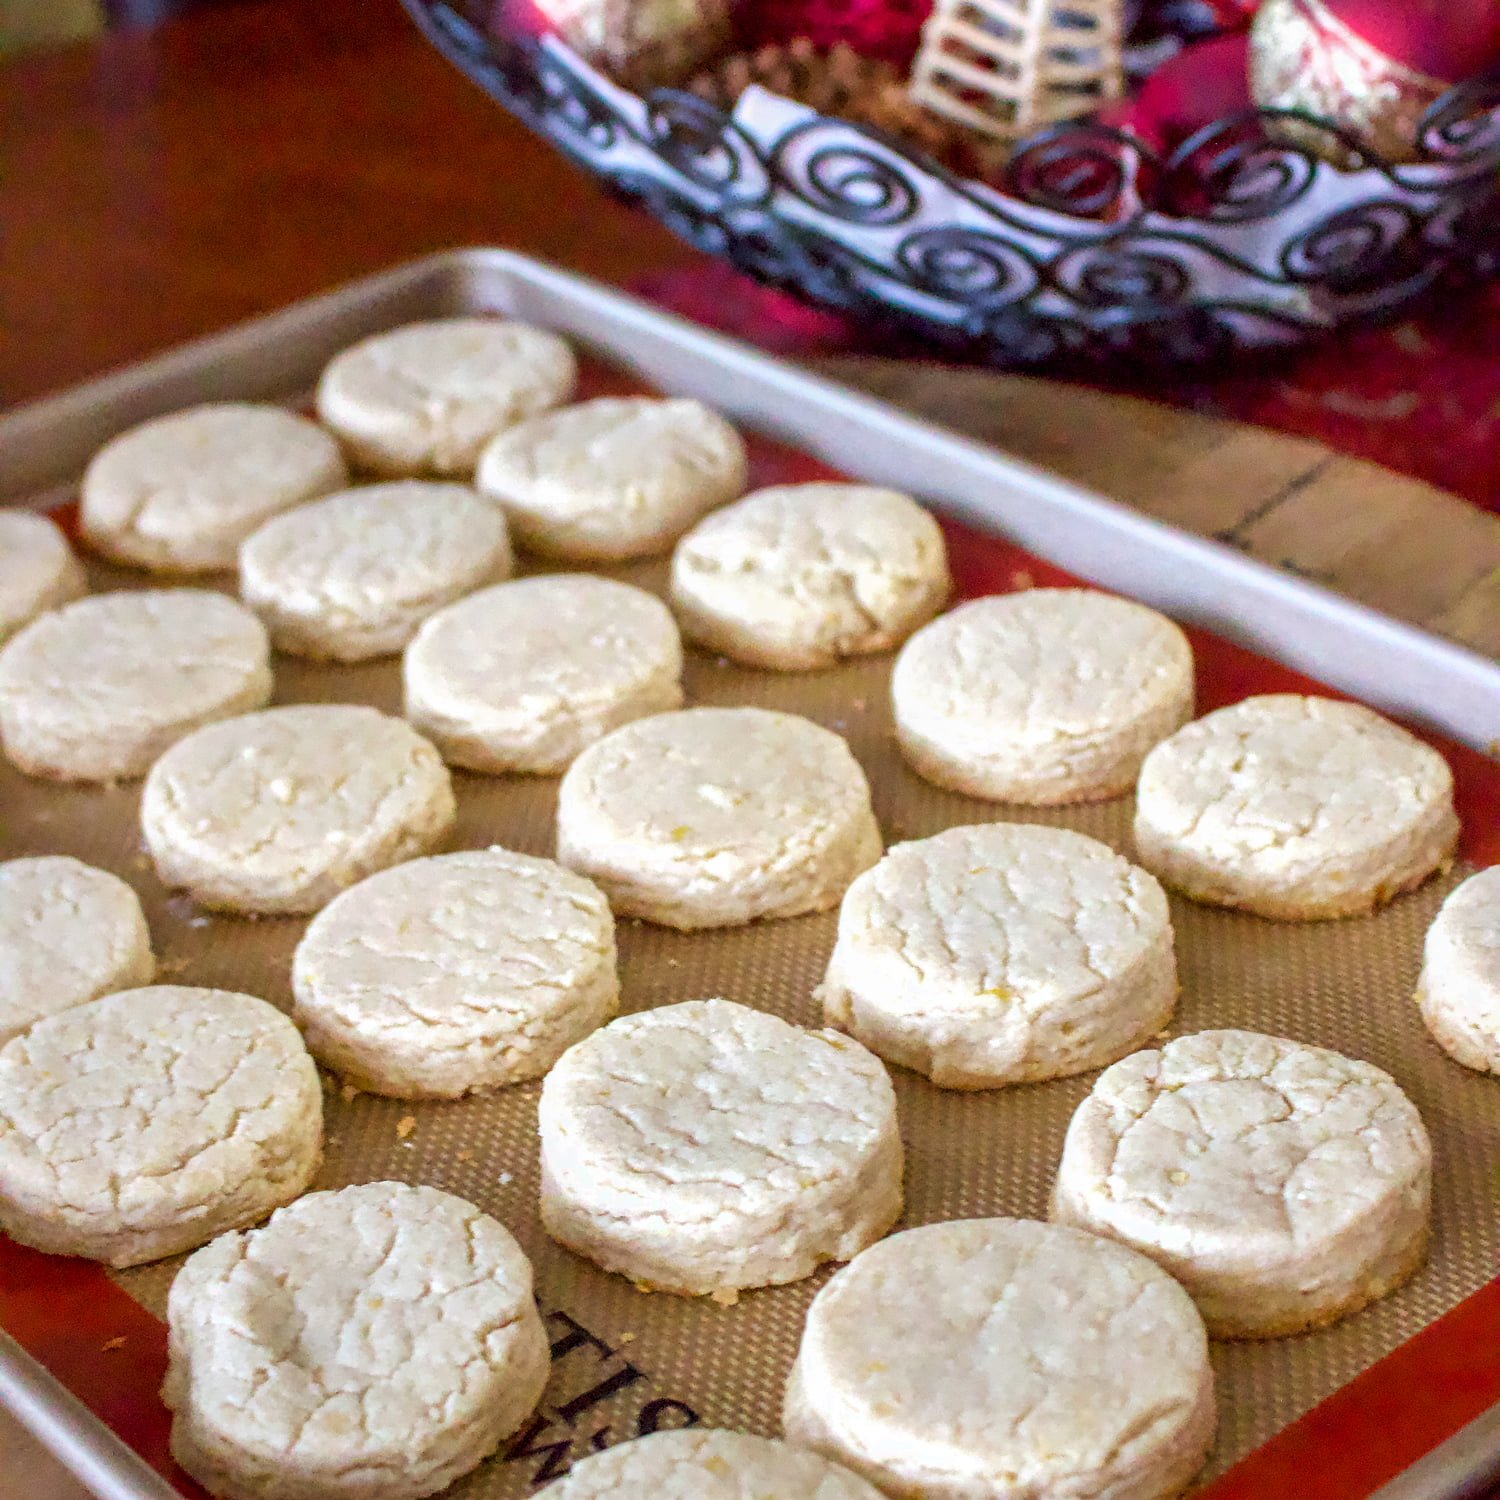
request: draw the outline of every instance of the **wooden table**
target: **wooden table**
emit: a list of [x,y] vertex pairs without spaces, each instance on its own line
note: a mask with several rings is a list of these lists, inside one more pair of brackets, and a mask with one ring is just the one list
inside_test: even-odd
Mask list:
[[[0,68],[0,406],[28,399],[165,346],[430,249],[501,242],[615,282],[695,257],[654,222],[613,202],[474,90],[422,43],[392,0],[252,0],[202,12],[155,33],[129,34]],[[836,372],[1051,465],[1185,526],[1214,535],[1500,654],[1500,524],[1458,501],[1307,444],[1040,382],[940,371],[934,367],[836,361]],[[80,1490],[0,1417],[0,1495],[25,1494],[29,1500],[80,1500]]]

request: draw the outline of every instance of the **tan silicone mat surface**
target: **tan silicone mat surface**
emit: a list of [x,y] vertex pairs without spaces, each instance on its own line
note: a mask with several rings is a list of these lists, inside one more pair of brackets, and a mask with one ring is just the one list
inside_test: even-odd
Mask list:
[[[1275,1343],[1216,1346],[1222,1415],[1212,1476],[1478,1287],[1494,1273],[1500,1184],[1500,1084],[1454,1065],[1426,1037],[1411,999],[1423,932],[1456,873],[1367,920],[1290,927],[1173,901],[1184,994],[1173,1032],[1238,1025],[1324,1044],[1386,1067],[1412,1095],[1431,1129],[1437,1153],[1436,1230],[1432,1260],[1405,1289],[1338,1328]],[[781,1391],[807,1304],[828,1273],[796,1286],[744,1294],[735,1307],[642,1293],[550,1244],[537,1223],[536,1085],[457,1103],[415,1104],[342,1094],[328,1084],[328,1148],[319,1187],[385,1178],[431,1183],[471,1199],[508,1224],[537,1263],[539,1297],[554,1338],[554,1374],[538,1415],[506,1449],[451,1491],[460,1500],[494,1500],[526,1494],[592,1447],[692,1419],[775,1434]],[[238,988],[286,1004],[290,958],[303,921],[209,918],[160,890],[138,845],[135,785],[104,789],[59,788],[0,769],[0,856],[63,851],[119,872],[142,894],[167,981]],[[967,1215],[1042,1215],[1066,1124],[1090,1078],[980,1094],[945,1093],[898,1069],[896,1079],[907,1151],[908,1225]],[[687,667],[690,701],[763,704],[802,713],[846,735],[869,775],[887,844],[970,822],[1023,818],[1072,826],[1128,851],[1129,801],[1032,815],[937,791],[906,771],[892,741],[886,691],[889,658],[813,675],[756,674],[696,655]],[[625,1010],[717,994],[818,1025],[811,995],[834,939],[834,913],[724,932],[682,935],[627,921],[619,931]],[[460,819],[452,847],[498,844],[550,855],[556,781],[457,776]],[[399,710],[397,664],[328,669],[277,659],[277,701],[344,700]],[[120,1284],[160,1314],[176,1261],[121,1274]],[[657,588],[664,570],[657,564],[618,575]],[[140,580],[99,568],[95,587],[135,586]]]

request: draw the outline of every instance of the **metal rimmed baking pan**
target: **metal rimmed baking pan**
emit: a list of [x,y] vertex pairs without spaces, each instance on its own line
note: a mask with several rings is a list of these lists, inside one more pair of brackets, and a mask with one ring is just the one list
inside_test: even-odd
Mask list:
[[[1187,536],[1016,462],[595,285],[503,251],[441,255],[386,273],[103,379],[0,420],[0,501],[64,506],[85,460],[111,434],[148,416],[208,398],[295,399],[333,352],[362,335],[416,318],[473,310],[512,312],[565,333],[586,351],[596,389],[649,388],[706,399],[749,431],[758,482],[841,473],[911,490],[944,514],[962,591],[974,594],[1080,577],[1163,608],[1192,629],[1204,706],[1316,679],[1442,737],[1459,779],[1468,862],[1500,860],[1500,769],[1478,752],[1500,736],[1500,666],[1214,544]],[[1391,1071],[1418,1102],[1439,1146],[1434,1259],[1409,1287],[1338,1328],[1296,1339],[1216,1349],[1224,1411],[1208,1489],[1217,1499],[1291,1491],[1347,1500],[1395,1483],[1400,1500],[1463,1495],[1500,1463],[1500,1436],[1486,1410],[1500,1399],[1500,1283],[1493,1281],[1500,1202],[1500,1083],[1460,1069],[1428,1042],[1410,1000],[1421,936],[1451,876],[1365,920],[1291,928],[1174,901],[1186,995],[1176,1030],[1247,1024],[1366,1056]],[[780,1386],[813,1283],[744,1296],[734,1308],[641,1294],[549,1245],[535,1220],[534,1085],[483,1099],[421,1105],[328,1093],[330,1144],[321,1186],[388,1175],[432,1182],[472,1198],[510,1224],[534,1258],[554,1350],[554,1379],[540,1411],[505,1450],[453,1492],[466,1500],[502,1500],[531,1492],[591,1446],[690,1419],[774,1432]],[[166,1455],[166,1418],[155,1391],[165,1350],[160,1315],[174,1263],[115,1275],[83,1262],[50,1259],[0,1241],[0,1324],[26,1353],[0,1343],[0,1398],[112,1500],[152,1500],[185,1484]],[[157,888],[137,849],[133,787],[74,790],[29,781],[0,769],[0,857],[58,849],[116,870],[141,891],[167,971],[179,982],[227,985],[285,1000],[287,961],[301,923],[204,918]],[[958,1097],[904,1074],[896,1079],[911,1163],[909,1222],[988,1213],[1041,1214],[1064,1125],[1089,1080]],[[754,673],[695,655],[687,682],[694,701],[763,703],[806,713],[846,734],[869,774],[889,842],[963,822],[1015,817],[1063,823],[1128,848],[1128,801],[1046,813],[999,808],[928,788],[906,772],[890,740],[886,658],[804,676]],[[620,933],[626,1009],[721,992],[807,1023],[817,1019],[809,997],[832,939],[831,914],[730,932],[682,935],[625,922]],[[459,776],[459,840],[550,852],[552,783]],[[277,661],[279,701],[337,698],[396,708],[399,690],[392,662],[343,669]],[[617,574],[659,588],[662,565],[645,563]],[[95,586],[133,586],[143,580],[97,567]]]

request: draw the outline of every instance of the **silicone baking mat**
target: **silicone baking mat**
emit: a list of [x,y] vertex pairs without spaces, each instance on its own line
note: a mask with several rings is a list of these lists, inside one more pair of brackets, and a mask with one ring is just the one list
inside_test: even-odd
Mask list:
[[[1500,1398],[1500,1294],[1494,1276],[1500,1188],[1500,1082],[1454,1065],[1425,1035],[1412,1000],[1424,929],[1464,866],[1368,920],[1288,926],[1172,900],[1184,996],[1170,1034],[1234,1025],[1300,1038],[1371,1060],[1391,1072],[1419,1106],[1436,1144],[1435,1238],[1429,1264],[1401,1291],[1339,1327],[1285,1341],[1215,1345],[1221,1416],[1207,1481],[1214,1496],[1314,1492],[1327,1500],[1364,1494]],[[456,1500],[506,1500],[531,1493],[592,1449],[642,1433],[696,1421],[776,1434],[781,1393],[808,1303],[829,1272],[794,1286],[744,1294],[734,1306],[643,1293],[551,1244],[537,1222],[536,1084],[456,1103],[409,1103],[353,1094],[326,1079],[328,1145],[317,1187],[388,1178],[433,1184],[475,1201],[513,1229],[536,1263],[538,1296],[552,1336],[553,1376],[538,1412],[496,1456],[451,1491]],[[166,1354],[161,1316],[177,1260],[110,1276],[91,1264],[43,1257],[0,1238],[0,1323],[188,1495],[200,1493],[166,1455],[167,1418],[156,1393]],[[237,988],[287,1004],[289,960],[305,922],[208,917],[159,887],[138,844],[138,784],[86,789],[49,786],[0,767],[0,857],[64,851],[124,875],[143,896],[165,981]],[[907,1162],[907,1225],[986,1214],[1043,1216],[1064,1130],[1091,1077],[977,1094],[948,1093],[895,1069]],[[689,702],[762,704],[803,714],[845,735],[868,773],[887,845],[971,821],[1040,821],[1076,828],[1129,853],[1130,800],[1040,813],[983,803],[928,787],[903,766],[892,737],[885,657],[805,676],[753,672],[692,652],[686,669]],[[720,994],[812,1026],[821,1022],[811,996],[834,940],[835,913],[687,936],[626,920],[619,931],[624,1010]],[[556,781],[458,774],[457,848],[497,844],[550,855]],[[278,657],[276,702],[351,701],[400,712],[397,663],[325,668]],[[1071,581],[993,537],[947,528],[961,596]],[[1202,711],[1254,692],[1309,689],[1306,680],[1213,637],[1195,634]],[[1500,765],[1445,744],[1458,777],[1468,865],[1500,859]],[[805,458],[757,439],[755,484],[828,476]],[[666,567],[656,562],[610,572],[660,591]],[[140,587],[142,577],[95,567],[94,587]],[[592,370],[592,391],[622,388],[613,375]],[[1335,1392],[1309,1419],[1265,1442]]]

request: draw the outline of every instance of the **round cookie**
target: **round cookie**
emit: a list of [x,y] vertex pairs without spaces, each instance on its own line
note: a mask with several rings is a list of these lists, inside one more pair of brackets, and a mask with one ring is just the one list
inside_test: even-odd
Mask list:
[[617,730],[579,755],[561,781],[557,819],[557,859],[602,886],[616,912],[684,930],[738,925],[762,918],[790,917],[835,906],[853,879],[879,859],[881,844],[865,775],[842,738],[798,716],[752,708],[701,708],[654,716]]
[[671,1005],[618,1019],[566,1052],[543,1083],[538,1119],[541,1148],[541,1216],[548,1234],[570,1249],[648,1289],[732,1297],[739,1289],[783,1284],[805,1278],[828,1260],[846,1260],[887,1232],[902,1210],[902,1153],[893,1088],[881,1062],[857,1044],[834,1033],[805,1031],[773,1016],[718,999]]
[[591,1454],[576,1464],[550,1489],[547,1500],[746,1500],[762,1496],[769,1500],[883,1500],[878,1491],[855,1475],[819,1455],[776,1441],[729,1431],[697,1427],[656,1433]]
[[1072,831],[1041,826],[994,824],[950,829],[932,838],[898,845],[852,885],[840,909],[838,937],[819,993],[827,1022],[848,1031],[886,1060],[912,1068],[942,1087],[975,1089],[1068,1076],[1112,1062],[1157,1033],[1171,1018],[1178,989],[1168,900],[1156,880],[1101,843]]
[[203,1244],[226,1230],[252,1223],[304,1191],[319,1163],[322,1140],[322,1097],[316,1069],[294,1025],[265,1001],[229,991],[161,985],[125,991],[46,1017],[0,1049],[0,1227],[20,1242],[53,1254],[79,1255],[120,1268],[162,1258]]
[[435,749],[406,725],[371,708],[348,705],[312,705],[276,708],[209,726],[180,741],[153,766],[144,786],[140,810],[144,840],[163,884],[184,889],[203,907],[244,913],[293,914],[313,912],[365,876],[430,849],[452,827],[456,811],[450,778]]
[[289,654],[325,660],[356,661],[400,651],[433,612],[481,586],[510,576],[512,560],[505,520],[496,508],[462,485],[407,481],[346,490],[271,520],[250,537],[240,551],[240,595],[266,622],[276,648]]
[[36,616],[82,596],[88,591],[85,573],[59,528],[48,517],[25,510],[0,510],[0,643]]
[[1427,933],[1417,997],[1425,1024],[1432,1035],[1456,1061],[1481,1071],[1500,1073],[1500,867],[1494,867],[1470,877],[1450,893]]
[[480,458],[476,482],[481,491],[503,507],[521,543],[536,554],[576,561],[615,561],[664,553],[700,517],[742,494],[748,470],[744,444],[734,427],[699,401],[606,396],[528,419],[496,437]]
[[1194,697],[1193,661],[1187,639],[1173,622],[1140,604],[1088,589],[1032,589],[980,599],[958,608],[919,632],[900,653],[892,676],[892,703],[900,749],[917,774],[939,786],[984,799],[1034,805],[1053,805],[1105,799],[1129,790],[1150,748],[1192,717]]
[[657,597],[629,585],[579,573],[528,578],[486,589],[443,610],[425,624],[404,655],[405,716],[435,742],[451,764],[479,772],[561,773],[583,749],[610,731],[639,718],[681,706],[682,645],[670,612]]
[[308,1195],[255,1231],[224,1236],[189,1259],[172,1285],[168,1306],[169,1364],[162,1395],[173,1416],[171,1447],[177,1462],[214,1494],[232,1500],[415,1500],[435,1493],[474,1468],[524,1421],[539,1400],[548,1372],[548,1343],[533,1295],[532,1267],[505,1227],[463,1200],[432,1188],[377,1182]]
[[93,459],[81,480],[80,519],[84,537],[96,551],[118,562],[159,572],[194,573],[234,568],[239,546],[265,519],[347,484],[347,472],[336,442],[315,423],[278,407],[238,403],[201,405],[149,421],[114,438]]
[[905,1231],[871,1248],[831,1279],[812,1303],[785,1397],[784,1424],[788,1440],[823,1453],[866,1477],[893,1500],[1031,1500],[1047,1495],[1079,1500],[1155,1500],[1180,1493],[1202,1466],[1217,1420],[1204,1324],[1184,1291],[1146,1258],[1108,1241],[1055,1226],[1008,1218],[951,1222]]
[[1172,1040],[1158,1051],[1139,1052],[1105,1071],[1071,1120],[1053,1197],[1053,1219],[1130,1245],[1170,1272],[1195,1300],[1211,1334],[1227,1338],[1266,1338],[1294,1334],[1332,1322],[1385,1295],[1406,1280],[1422,1261],[1428,1239],[1431,1151],[1421,1118],[1394,1081],[1379,1069],[1324,1049],[1243,1031],[1213,1031]]
[[111,874],[64,855],[14,859],[0,864],[0,1046],[34,1022],[115,991],[149,984],[156,970],[149,932],[138,898],[129,885]]
[[672,560],[671,597],[687,638],[748,665],[779,670],[826,668],[845,658],[892,649],[941,608],[951,588],[943,537],[936,520],[905,494],[875,487],[845,483],[811,483],[762,489],[704,519],[679,543]]
[[336,356],[321,374],[316,396],[318,416],[339,437],[355,466],[378,475],[451,477],[472,475],[484,445],[508,427],[570,398],[576,381],[576,362],[568,345],[555,335],[521,322],[492,318],[459,317],[411,324],[367,338]]
[[8,757],[26,774],[68,781],[105,781],[142,776],[167,748],[201,725],[261,707],[269,700],[273,686],[266,629],[237,601],[211,590],[175,589],[116,592],[89,596],[36,619],[0,649],[0,740]]
[[1282,920],[1314,920],[1362,914],[1419,885],[1450,861],[1458,837],[1451,772],[1441,754],[1368,708],[1335,700],[1286,694],[1251,698],[1205,716],[1156,747],[1143,764],[1137,792],[1135,839],[1140,861],[1171,887],[1200,902],[1231,907]]
[[367,1092],[404,1097],[455,1097],[540,1076],[566,1049],[613,1016],[618,1002],[614,925],[607,901],[589,882],[549,861],[494,848],[410,861],[369,878],[336,898],[314,919],[296,950],[292,973],[296,1017],[316,1058]]

